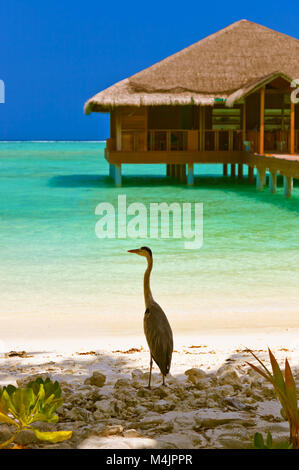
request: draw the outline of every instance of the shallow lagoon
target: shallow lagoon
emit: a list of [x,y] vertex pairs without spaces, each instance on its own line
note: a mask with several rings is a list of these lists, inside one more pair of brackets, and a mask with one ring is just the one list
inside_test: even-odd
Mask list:
[[[31,334],[34,322],[38,331],[42,327],[51,328],[53,321],[58,329],[65,326],[110,331],[134,332],[140,330],[143,310],[142,276],[145,267],[144,260],[128,254],[126,250],[148,244],[154,252],[153,293],[177,329],[197,331],[206,328],[272,326],[299,326],[298,304],[299,258],[299,187],[295,185],[293,196],[290,200],[285,200],[281,181],[276,195],[270,195],[267,188],[260,194],[246,180],[233,182],[221,177],[222,167],[215,165],[196,166],[196,183],[194,187],[172,184],[165,177],[164,165],[124,166],[123,188],[115,188],[108,176],[108,165],[104,158],[104,143],[75,142],[71,143],[0,143],[1,256],[0,275],[2,288],[0,302],[2,325],[23,328],[25,334]],[[116,204],[119,194],[125,194],[128,202],[141,202],[147,206],[152,202],[203,202],[204,244],[200,250],[185,250],[183,240],[171,239],[146,240],[112,239],[99,240],[95,234],[95,225],[99,218],[95,213],[96,205],[103,201]],[[31,325],[27,318],[35,318]]]

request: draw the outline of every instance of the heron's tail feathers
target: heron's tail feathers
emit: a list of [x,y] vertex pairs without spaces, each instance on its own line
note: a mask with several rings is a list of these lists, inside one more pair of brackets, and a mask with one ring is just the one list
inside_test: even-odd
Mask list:
[[170,368],[171,364],[165,364],[161,365],[163,364],[158,364],[159,367],[161,371],[162,375],[166,376],[170,372]]

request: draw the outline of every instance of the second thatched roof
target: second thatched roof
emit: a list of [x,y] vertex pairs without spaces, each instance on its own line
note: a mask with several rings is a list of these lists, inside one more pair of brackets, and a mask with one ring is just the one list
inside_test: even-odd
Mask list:
[[299,78],[299,40],[246,20],[241,20],[196,43],[144,70],[126,79],[119,82],[96,95],[85,103],[85,113],[96,112],[106,112],[116,106],[138,106],[188,104],[213,105],[216,98],[227,100],[230,105],[236,100],[249,93],[253,89],[280,75],[288,81]]

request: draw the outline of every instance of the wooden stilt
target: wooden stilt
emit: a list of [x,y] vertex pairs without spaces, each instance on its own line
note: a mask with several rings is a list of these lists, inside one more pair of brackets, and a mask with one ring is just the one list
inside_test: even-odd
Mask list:
[[178,164],[180,165],[177,165],[177,178],[178,182],[181,182],[181,180],[182,176],[181,178],[182,168],[181,169],[182,165]]
[[284,194],[286,198],[290,198],[292,194],[293,186],[293,178],[289,176],[285,176],[283,177],[284,183]]
[[231,177],[234,178],[235,178],[236,172],[236,166],[235,164],[231,164]]
[[181,170],[182,172],[181,168],[181,165],[177,165],[177,179],[180,183],[181,181]]
[[263,190],[264,185],[265,183],[266,169],[264,168],[257,168],[256,189],[260,191]]
[[117,165],[115,165],[114,172],[114,177],[115,185],[119,187],[121,186],[122,182],[121,168],[121,164]]
[[114,166],[113,164],[109,164],[109,177],[114,178]]
[[249,182],[253,182],[254,180],[254,168],[249,166],[248,167],[248,178]]
[[179,178],[178,177],[178,165],[174,164],[173,177],[175,179]]
[[238,164],[238,179],[243,179],[243,164]]
[[269,180],[269,189],[272,194],[276,193],[277,189],[277,172],[276,170],[272,170],[270,171]]
[[189,185],[193,185],[194,183],[194,165],[192,164],[188,164],[188,168],[187,183]]
[[225,178],[228,174],[228,166],[227,164],[223,164],[223,175]]
[[179,165],[181,166],[180,175],[180,181],[184,184],[186,184],[186,164],[181,164],[183,165]]

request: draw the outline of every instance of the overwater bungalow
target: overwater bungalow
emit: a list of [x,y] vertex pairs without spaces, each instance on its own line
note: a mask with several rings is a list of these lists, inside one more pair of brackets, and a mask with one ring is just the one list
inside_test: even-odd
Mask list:
[[265,172],[270,170],[270,190],[275,193],[277,172],[285,176],[285,195],[290,196],[292,188],[292,177],[299,177],[299,147],[299,91],[296,87],[299,83],[299,40],[246,20],[241,20],[209,36],[148,68],[117,83],[92,97],[85,103],[85,113],[97,112],[110,113],[110,136],[106,142],[105,157],[110,166],[110,175],[114,178],[116,185],[121,185],[121,168],[123,164],[166,164],[166,175],[184,182],[194,184],[194,163],[223,163],[223,173],[242,178],[244,165],[248,165],[248,178],[253,181],[253,168],[257,167],[257,186],[261,190],[265,182]]

